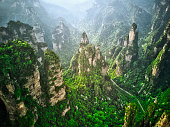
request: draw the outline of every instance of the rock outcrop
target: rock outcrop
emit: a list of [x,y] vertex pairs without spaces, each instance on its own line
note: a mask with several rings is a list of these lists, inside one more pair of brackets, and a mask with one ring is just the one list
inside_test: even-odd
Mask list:
[[43,32],[41,35],[41,32],[37,32],[37,31],[41,30],[40,26],[37,24],[36,28],[34,28],[27,24],[21,23],[20,21],[14,22],[16,21],[11,21],[9,22],[7,27],[0,27],[0,42],[6,42],[16,40],[18,39],[26,41],[34,48],[38,57],[38,60],[40,64],[42,64],[44,51],[47,49],[47,44],[43,43],[44,41]]
[[[43,70],[39,71],[38,67],[38,62],[35,51],[27,42],[23,41],[14,41],[10,41],[6,43],[0,43],[0,64],[2,65],[0,68],[0,98],[4,103],[6,108],[9,115],[10,120],[15,124],[21,120],[19,119],[32,119],[32,123],[29,123],[32,125],[38,120],[39,116],[37,112],[37,108],[45,108],[48,106],[55,106],[58,102],[63,101],[66,97],[66,93],[65,86],[63,80],[61,65],[59,58],[52,50],[47,49],[44,54],[44,60],[41,66]],[[63,111],[66,113],[68,110]],[[25,124],[22,121],[21,124]]]
[[153,9],[154,13],[153,19],[152,23],[151,32],[153,36],[150,39],[151,42],[154,43],[158,41],[160,36],[161,36],[164,30],[164,29],[169,21],[170,17],[169,12],[170,14],[170,9],[169,0],[155,0],[154,3]]
[[[122,0],[109,0],[104,2],[98,1],[96,0],[94,5],[87,11],[87,16],[82,24],[82,27],[88,28],[92,36],[88,37],[93,39],[93,43],[97,43],[100,42],[101,48],[105,49],[106,48],[110,48],[111,45],[116,44],[119,39],[127,34],[129,28],[131,23],[134,22],[138,25],[139,30],[140,28],[140,36],[145,37],[150,30],[152,17],[152,14],[145,10],[148,10],[136,3],[144,3],[148,6],[152,2],[145,1],[131,0],[127,0],[127,3]],[[151,9],[153,5],[151,5],[149,9]],[[146,20],[144,22],[143,18],[144,19]]]
[[34,31],[37,42],[43,42],[44,44],[45,40],[45,37],[44,39],[45,35],[45,34],[39,23],[36,23],[33,27],[33,31]]
[[69,66],[69,63],[71,59],[73,56],[73,54],[76,50],[78,46],[77,41],[78,32],[77,32],[75,28],[68,24],[65,20],[61,19],[58,19],[59,24],[58,25],[52,33],[52,39],[53,51],[54,51],[60,56],[60,60],[61,60],[63,64],[62,64],[65,68],[65,66]]
[[[70,67],[67,73],[68,76],[75,77],[83,84],[80,88],[81,93],[79,92],[81,95],[79,96],[86,96],[84,99],[89,99],[86,95],[84,95],[87,90],[90,95],[90,96],[98,98],[98,99],[110,101],[113,103],[116,103],[113,101],[117,100],[117,92],[113,84],[111,83],[110,78],[107,74],[108,68],[107,64],[100,50],[100,45],[98,45],[95,49],[95,45],[89,43],[89,40],[86,33],[84,32],[83,32],[80,45],[78,50],[72,58]],[[76,84],[75,82],[75,85],[81,85],[81,83]],[[96,103],[98,102],[93,102]]]
[[66,93],[64,84],[63,79],[61,66],[59,58],[54,52],[48,49],[45,52],[45,63],[44,65],[47,76],[47,88],[46,90],[48,94],[49,98],[49,102],[51,106],[53,106],[59,102],[57,101],[61,101],[65,99]]
[[169,117],[170,115],[169,114],[164,112],[160,118],[160,119],[156,124],[154,127],[169,127],[170,125],[170,121]]
[[[0,64],[2,65],[0,70],[0,85],[1,83],[0,92],[0,98],[4,103],[9,114],[10,120],[14,121],[18,119],[19,117],[23,117],[28,113],[26,112],[31,110],[32,114],[34,111],[35,107],[29,108],[28,107],[28,98],[30,99],[29,101],[36,101],[39,105],[43,106],[44,104],[42,97],[41,98],[42,94],[40,82],[40,75],[37,64],[36,56],[34,51],[28,43],[23,41],[11,41],[13,42],[9,42],[0,44],[0,53],[1,53],[0,57],[1,61]],[[31,98],[29,98],[29,95],[31,95]]]
[[132,127],[134,125],[136,113],[137,111],[137,106],[135,104],[131,103],[130,102],[126,108],[125,115],[124,123],[123,127]]
[[134,61],[137,60],[138,56],[138,37],[137,26],[134,22],[132,25],[128,36],[124,38],[124,42],[123,46],[117,45],[118,46],[114,46],[113,50],[109,51],[111,52],[109,53],[114,55],[112,57],[114,62],[112,63],[110,68],[109,71],[109,72],[113,78],[114,77],[119,76],[123,74],[127,71],[127,69],[131,67]]
[[73,57],[71,62],[71,66],[70,66],[73,72],[78,74],[81,75],[87,74],[91,72],[98,71],[105,75],[107,74],[107,65],[100,51],[100,46],[99,44],[95,50],[95,46],[93,44],[89,44],[89,41],[86,33],[84,32],[82,35],[81,43],[80,44],[79,48],[77,52]]
[[[170,46],[170,21],[165,29],[163,34],[159,40],[159,41],[156,42],[154,46],[153,46],[156,51],[155,53],[157,54],[155,59],[151,62],[150,66],[148,67],[146,72],[145,79],[151,83],[157,86],[153,87],[154,89],[159,86],[159,83],[163,83],[164,81],[164,85],[163,88],[169,87],[167,83],[170,81],[169,75],[170,69],[168,65],[170,64],[169,58],[170,60],[170,54],[169,50]],[[153,50],[152,52],[154,52]]]
[[70,31],[68,27],[66,26],[65,25],[61,20],[59,26],[56,27],[52,34],[52,42],[54,51],[61,50],[66,47],[64,46],[68,44],[71,43]]
[[0,30],[0,40],[1,42],[5,42],[10,41],[16,39],[21,39],[25,41],[26,41],[31,44],[33,42],[37,42],[33,29],[34,28],[30,26],[30,25],[19,22],[21,21],[14,22],[16,21],[11,21],[7,24],[9,25],[5,28],[6,27],[1,27]]
[[0,98],[4,103],[10,118],[15,124],[17,120],[18,122],[20,118],[25,119],[32,119],[30,124],[33,125],[38,119],[37,107],[45,108],[47,106],[53,106],[60,101],[64,100],[66,95],[65,86],[63,82],[62,71],[60,61],[58,56],[52,51],[48,49],[46,44],[41,42],[35,42],[37,41],[32,27],[26,24],[24,24],[18,21],[18,22],[11,21],[8,24],[7,28],[1,27],[0,30],[0,36],[1,40],[0,47],[0,64],[2,65],[0,68]]

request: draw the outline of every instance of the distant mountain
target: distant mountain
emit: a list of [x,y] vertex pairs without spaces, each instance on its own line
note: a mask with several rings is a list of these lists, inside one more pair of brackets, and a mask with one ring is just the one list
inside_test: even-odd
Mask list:
[[96,0],[92,8],[91,8],[87,11],[87,15],[85,19],[81,22],[82,29],[86,29],[89,34],[90,32],[90,39],[92,39],[94,44],[95,43],[100,43],[103,49],[104,46],[106,48],[113,44],[117,41],[119,37],[123,37],[129,30],[131,24],[134,22],[138,24],[139,36],[144,36],[149,32],[151,25],[151,23],[152,15],[143,8],[142,8],[136,4],[130,1],[125,2],[121,0],[108,0],[104,2],[100,0]]
[[[42,7],[40,2],[38,1],[40,0],[29,0],[31,1],[23,0],[15,0],[13,1],[8,0],[4,1],[0,1],[0,12],[3,12],[1,13],[0,14],[0,26],[6,26],[8,22],[12,20],[15,21],[19,21],[30,25],[33,26],[34,29],[36,34],[37,40],[41,42],[47,42],[50,47],[50,39],[49,35],[51,27],[52,27],[51,24],[53,24],[51,19],[47,14],[47,13],[43,7]],[[7,7],[8,5],[8,9]],[[43,36],[43,40],[42,38]]]
[[61,61],[63,65],[68,67],[70,63],[70,61],[73,56],[73,55],[78,47],[78,43],[77,42],[81,41],[77,38],[80,38],[80,32],[62,18],[58,18],[57,21],[57,25],[55,29],[53,30],[52,35],[52,40],[53,50],[59,54]]
[[[68,48],[67,51],[71,51],[72,49],[77,49],[75,48],[79,46],[78,45],[73,48],[72,47],[71,45],[73,45],[77,43],[77,38],[80,38],[78,30],[76,29],[69,23],[70,19],[74,19],[72,14],[69,11],[62,7],[56,5],[45,3],[41,1],[37,0],[29,0],[31,1],[23,0],[17,0],[9,1],[11,0],[7,0],[5,1],[0,1],[0,13],[1,11],[0,15],[0,26],[5,26],[7,25],[9,21],[20,21],[20,22],[28,24],[32,26],[35,34],[36,40],[38,42],[43,42],[47,43],[49,48],[55,50],[53,51],[59,52],[59,50],[55,49],[54,48],[52,42],[54,39],[52,41],[52,35],[55,34],[54,32],[57,26],[60,26],[60,22],[62,21],[70,32],[71,33],[68,37],[66,36],[64,37],[68,38],[72,38],[71,41],[73,43],[66,43]],[[67,61],[68,64],[74,52],[67,54],[66,55],[70,54],[71,54],[70,58]],[[60,53],[60,57],[63,58],[65,55]],[[57,40],[59,41],[54,43],[62,43],[62,40]],[[66,32],[62,34],[67,35],[67,31],[63,31]],[[60,38],[60,34],[59,36],[55,38]],[[65,18],[67,19],[65,21],[64,17]],[[66,61],[61,61],[64,62]]]

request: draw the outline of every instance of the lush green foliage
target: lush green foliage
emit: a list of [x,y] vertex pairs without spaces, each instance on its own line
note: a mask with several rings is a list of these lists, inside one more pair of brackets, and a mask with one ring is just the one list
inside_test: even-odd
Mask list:
[[121,116],[122,112],[118,111],[116,107],[113,105],[112,100],[108,101],[100,88],[100,85],[104,85],[102,81],[102,76],[98,75],[97,73],[92,75],[89,75],[89,77],[83,76],[77,76],[72,74],[70,69],[68,71],[64,73],[64,79],[67,87],[68,86],[69,87],[71,92],[69,92],[68,97],[69,103],[70,101],[71,110],[66,114],[66,118],[71,118],[66,125],[69,126],[97,126],[95,127],[101,126],[105,127],[106,126],[122,126],[123,120]]
[[[0,84],[4,94],[8,94],[8,90],[4,89],[8,84],[14,85],[15,89],[14,94],[14,98],[16,99],[16,103],[22,102],[20,101],[26,102],[26,106],[28,107],[30,106],[29,104],[30,102],[32,103],[33,101],[34,100],[29,98],[29,101],[28,98],[27,94],[29,93],[27,89],[23,86],[27,83],[27,77],[32,75],[35,69],[36,61],[36,56],[34,51],[28,43],[23,41],[18,40],[14,41],[3,44],[0,45]],[[26,116],[23,117],[18,119],[16,123],[16,125],[23,126],[31,126],[33,123],[33,119],[34,117],[32,113],[29,108],[27,112]]]

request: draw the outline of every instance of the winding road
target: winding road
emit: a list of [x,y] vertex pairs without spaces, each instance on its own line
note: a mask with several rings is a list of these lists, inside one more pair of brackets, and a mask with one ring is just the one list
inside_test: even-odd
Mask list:
[[124,92],[129,96],[134,97],[137,101],[143,112],[144,114],[145,112],[140,102],[137,98],[137,97],[133,95],[127,91],[118,86],[111,78],[111,80],[114,86],[118,89],[119,89],[120,92],[120,90]]

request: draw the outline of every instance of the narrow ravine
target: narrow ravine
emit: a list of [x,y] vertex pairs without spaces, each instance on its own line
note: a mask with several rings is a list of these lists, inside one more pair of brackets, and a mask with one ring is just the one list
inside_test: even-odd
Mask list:
[[127,91],[120,87],[111,79],[112,82],[115,87],[116,85],[117,90],[118,88],[120,93],[120,90],[124,92],[129,96],[134,97],[137,101],[143,112],[144,113],[145,113],[144,109],[140,102],[137,98],[137,97],[133,95]]

